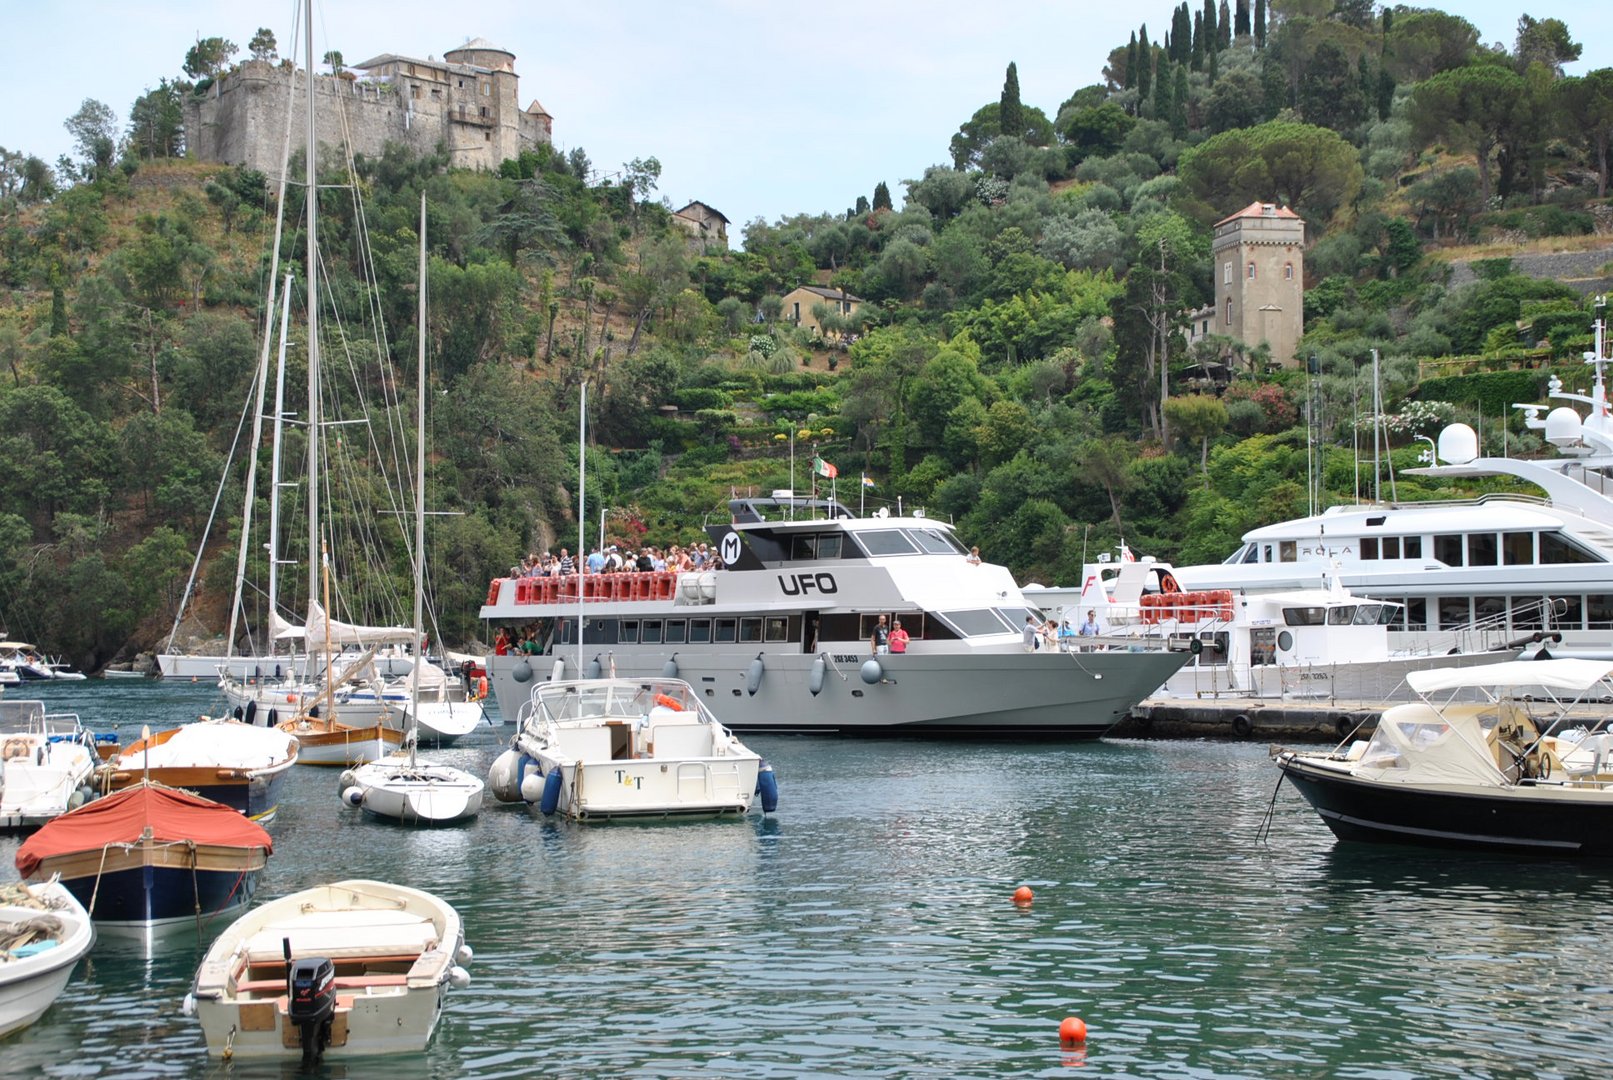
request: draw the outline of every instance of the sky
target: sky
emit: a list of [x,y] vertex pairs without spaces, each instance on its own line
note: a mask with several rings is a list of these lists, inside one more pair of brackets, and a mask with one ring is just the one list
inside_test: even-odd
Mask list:
[[[1016,63],[1023,101],[1050,115],[1079,87],[1099,81],[1108,52],[1145,21],[1155,42],[1169,28],[1172,0],[1121,3],[951,0],[820,0],[799,6],[747,0],[688,0],[681,4],[618,0],[558,4],[532,0],[483,0],[466,8],[439,0],[315,0],[315,55],[335,48],[352,64],[382,53],[436,57],[477,36],[515,54],[523,108],[537,98],[554,118],[554,142],[560,149],[583,148],[600,174],[610,175],[632,159],[654,157],[663,165],[658,193],[676,208],[698,199],[729,217],[734,247],[746,222],[804,213],[843,212],[884,180],[901,206],[904,180],[920,178],[929,165],[948,164],[950,136],[981,106],[999,99],[1008,62]],[[53,161],[72,147],[63,123],[85,97],[109,104],[125,124],[132,101],[164,77],[179,77],[186,50],[199,38],[222,36],[244,48],[260,25],[274,31],[283,55],[290,52],[297,0],[54,0],[1,0],[0,88],[10,105],[0,116],[0,146]],[[1450,0],[1412,5],[1440,7],[1473,21],[1485,43],[1513,43],[1519,14],[1562,19],[1585,52],[1570,74],[1613,65],[1613,43],[1605,0]]]

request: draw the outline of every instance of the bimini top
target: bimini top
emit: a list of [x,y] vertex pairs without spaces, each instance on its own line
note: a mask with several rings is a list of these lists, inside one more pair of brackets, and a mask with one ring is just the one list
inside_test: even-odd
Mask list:
[[1406,680],[1413,690],[1421,694],[1447,690],[1482,688],[1501,690],[1524,687],[1584,692],[1613,674],[1613,662],[1565,658],[1548,660],[1513,661],[1469,667],[1440,668],[1406,673]]
[[15,858],[17,869],[26,878],[33,874],[44,859],[77,852],[99,850],[108,844],[138,843],[148,826],[158,843],[194,843],[239,848],[262,847],[266,854],[272,852],[272,842],[268,832],[233,808],[160,784],[140,784],[82,806],[47,823],[20,847]]

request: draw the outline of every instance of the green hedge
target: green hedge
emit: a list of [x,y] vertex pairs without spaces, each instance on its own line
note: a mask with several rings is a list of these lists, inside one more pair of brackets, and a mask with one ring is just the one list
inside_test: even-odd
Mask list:
[[1482,415],[1490,417],[1512,413],[1512,404],[1543,400],[1546,371],[1494,371],[1432,378],[1423,381],[1418,387],[1417,397],[1422,400],[1440,400],[1471,405],[1479,409]]

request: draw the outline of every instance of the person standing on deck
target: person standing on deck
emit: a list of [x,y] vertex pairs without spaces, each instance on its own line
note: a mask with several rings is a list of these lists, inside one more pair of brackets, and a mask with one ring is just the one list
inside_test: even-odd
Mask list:
[[893,654],[902,654],[906,652],[910,636],[898,618],[894,622],[889,637],[889,652]]
[[889,652],[889,632],[886,615],[880,614],[870,637],[870,642],[872,650],[875,655],[885,654]]

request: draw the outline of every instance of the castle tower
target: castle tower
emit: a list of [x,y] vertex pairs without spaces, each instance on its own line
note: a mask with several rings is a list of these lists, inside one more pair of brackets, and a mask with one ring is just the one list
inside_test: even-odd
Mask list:
[[1256,202],[1216,224],[1212,243],[1216,304],[1211,331],[1235,338],[1252,347],[1267,342],[1272,361],[1289,368],[1297,364],[1296,354],[1303,331],[1303,259],[1305,235],[1305,222],[1293,211],[1273,204]]

